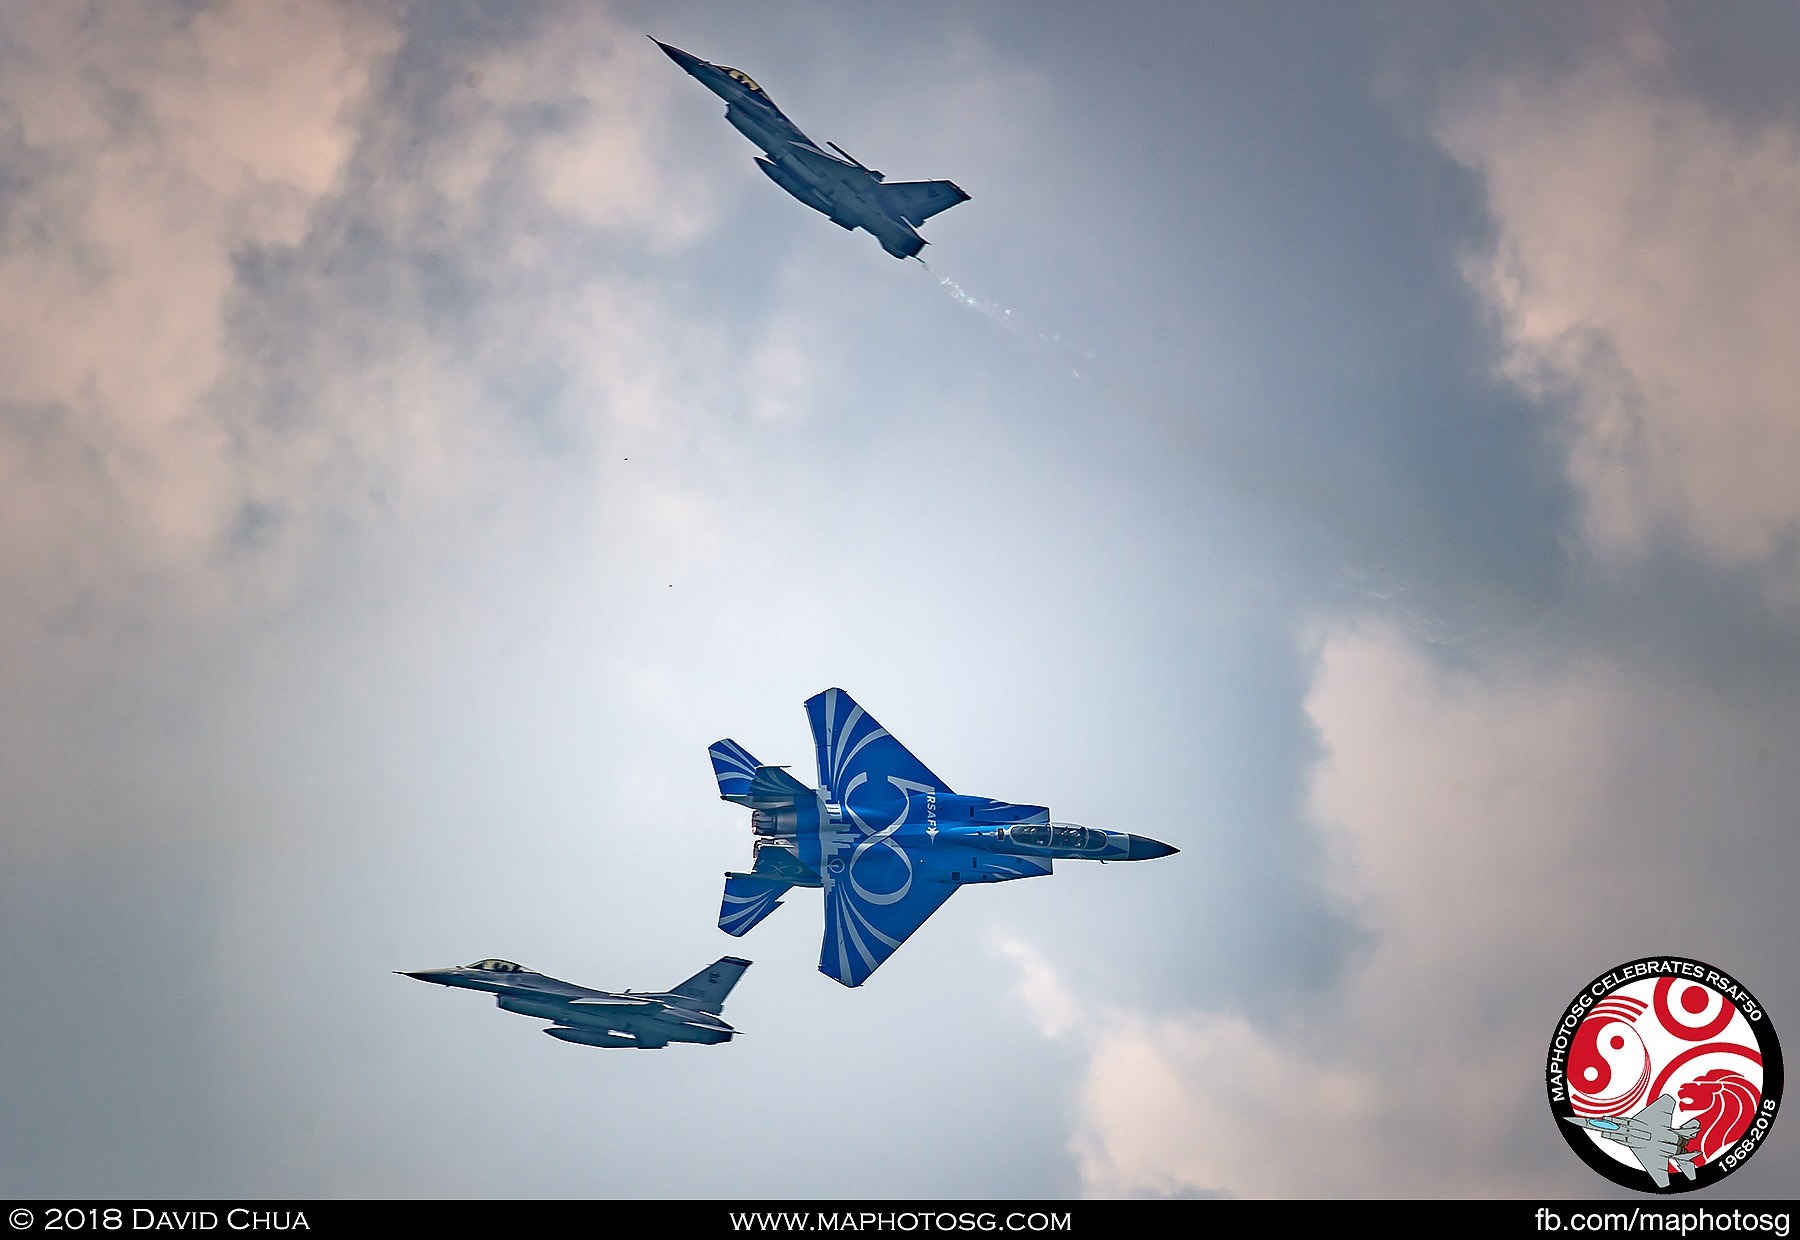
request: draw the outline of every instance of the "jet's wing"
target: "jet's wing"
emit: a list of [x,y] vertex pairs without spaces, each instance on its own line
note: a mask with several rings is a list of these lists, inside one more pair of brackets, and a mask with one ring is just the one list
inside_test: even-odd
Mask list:
[[879,838],[866,840],[850,852],[847,864],[835,876],[827,866],[824,885],[825,927],[819,970],[848,987],[857,987],[955,892],[957,884],[915,876],[912,859],[898,846]]
[[[1628,1124],[1642,1132],[1647,1130],[1653,1138],[1647,1143],[1628,1142],[1628,1147],[1645,1171],[1649,1173],[1659,1188],[1667,1187],[1670,1181],[1669,1166],[1672,1143],[1676,1150],[1684,1143],[1671,1127],[1676,1101],[1672,1094],[1663,1094],[1653,1102],[1631,1117]],[[1666,1140],[1660,1138],[1664,1132],[1670,1134]]]
[[1668,1159],[1659,1155],[1654,1151],[1632,1148],[1631,1152],[1643,1168],[1648,1173],[1659,1188],[1667,1188],[1670,1182],[1670,1178],[1667,1166]]
[[807,142],[791,141],[783,153],[803,165],[816,176],[825,177],[843,184],[848,184],[853,177],[860,180],[873,180],[870,173],[856,164],[825,151]]
[[950,180],[882,183],[877,192],[884,205],[894,214],[915,226],[921,225],[932,216],[969,199],[969,195]]
[[831,688],[807,700],[805,705],[816,746],[820,785],[829,800],[839,804],[867,825],[879,819],[885,824],[903,809],[908,791],[951,792],[948,786],[841,689]]

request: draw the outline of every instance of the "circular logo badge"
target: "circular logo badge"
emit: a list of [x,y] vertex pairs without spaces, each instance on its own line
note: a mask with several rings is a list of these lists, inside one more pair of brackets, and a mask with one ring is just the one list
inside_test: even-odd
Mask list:
[[1783,1079],[1779,1044],[1770,1017],[1742,984],[1708,964],[1677,957],[1643,958],[1608,970],[1577,994],[1564,1011],[1551,1039],[1546,1068],[1548,1100],[1564,1140],[1590,1167],[1620,1185],[1653,1193],[1680,1193],[1709,1186],[1745,1164],[1767,1137],[1778,1109]]

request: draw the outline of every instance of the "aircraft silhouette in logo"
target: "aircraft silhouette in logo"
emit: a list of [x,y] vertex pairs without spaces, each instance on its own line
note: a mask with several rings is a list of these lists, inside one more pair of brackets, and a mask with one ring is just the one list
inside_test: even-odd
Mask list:
[[1687,1152],[1687,1143],[1699,1132],[1699,1120],[1691,1120],[1678,1128],[1671,1125],[1676,1100],[1672,1095],[1664,1094],[1631,1117],[1564,1117],[1565,1122],[1584,1129],[1601,1138],[1623,1144],[1660,1188],[1669,1187],[1671,1162],[1690,1180],[1696,1179],[1695,1161],[1700,1151]]

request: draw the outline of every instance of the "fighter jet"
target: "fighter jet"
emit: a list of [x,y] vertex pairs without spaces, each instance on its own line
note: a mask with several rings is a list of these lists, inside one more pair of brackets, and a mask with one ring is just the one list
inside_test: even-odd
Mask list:
[[951,181],[885,182],[882,172],[871,170],[832,142],[824,151],[793,124],[755,81],[737,69],[716,65],[653,39],[672,60],[727,102],[725,118],[768,156],[754,159],[758,167],[785,191],[849,231],[860,227],[873,234],[888,253],[900,259],[916,256],[926,243],[915,230],[928,218],[968,199],[969,195]]
[[1050,821],[1048,807],[957,794],[842,690],[833,687],[804,703],[816,745],[820,787],[810,789],[782,767],[762,764],[732,739],[718,741],[709,749],[722,800],[750,808],[755,860],[749,873],[727,872],[719,924],[728,933],[740,937],[774,911],[790,887],[822,887],[826,922],[818,969],[849,988],[859,986],[961,886],[1051,874],[1054,859],[1139,860],[1168,856],[1179,850],[1147,837]]
[[737,1031],[720,1017],[723,1002],[751,961],[727,956],[667,992],[608,992],[586,988],[543,975],[512,962],[490,958],[463,966],[401,974],[435,984],[495,992],[501,1010],[554,1022],[542,1032],[562,1041],[595,1047],[657,1049],[674,1042],[713,1044],[731,1041]]
[[1670,1126],[1677,1099],[1665,1093],[1633,1116],[1600,1118],[1564,1117],[1565,1122],[1587,1130],[1598,1137],[1623,1144],[1660,1188],[1669,1187],[1671,1162],[1690,1180],[1696,1179],[1695,1160],[1700,1156],[1698,1151],[1687,1152],[1687,1143],[1699,1132],[1699,1120],[1691,1120],[1678,1128]]

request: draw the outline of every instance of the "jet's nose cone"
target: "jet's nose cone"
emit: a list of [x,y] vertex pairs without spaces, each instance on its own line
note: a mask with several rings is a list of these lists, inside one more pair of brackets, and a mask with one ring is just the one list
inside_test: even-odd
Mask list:
[[1153,859],[1173,855],[1179,851],[1176,847],[1150,838],[1133,835],[1130,839],[1126,859],[1131,860]]
[[453,970],[436,969],[438,970],[406,971],[396,971],[398,975],[405,976],[418,980],[448,985],[447,980],[452,974]]
[[654,38],[654,36],[649,36],[668,56],[685,70],[691,73],[698,67],[706,63],[699,58]]

